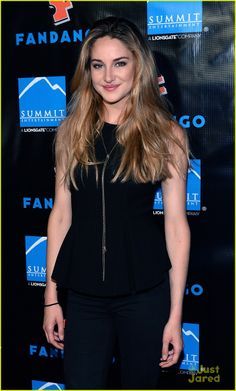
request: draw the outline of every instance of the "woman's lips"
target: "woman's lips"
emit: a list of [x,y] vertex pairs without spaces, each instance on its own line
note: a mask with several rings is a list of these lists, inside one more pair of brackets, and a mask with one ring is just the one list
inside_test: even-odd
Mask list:
[[107,91],[112,91],[116,90],[119,86],[120,85],[104,85],[103,88]]

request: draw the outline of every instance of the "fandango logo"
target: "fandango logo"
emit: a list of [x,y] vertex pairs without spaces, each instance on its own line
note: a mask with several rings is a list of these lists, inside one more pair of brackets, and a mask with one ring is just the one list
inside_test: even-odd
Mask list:
[[16,33],[16,46],[47,45],[73,43],[83,42],[84,38],[89,34],[90,29],[82,30],[84,29],[80,29],[76,30],[67,31],[69,30],[57,31],[31,32],[25,33]]
[[34,282],[46,282],[46,251],[47,237],[41,236],[43,237],[35,236],[25,236],[25,247],[26,265],[27,281]]
[[194,284],[190,286],[187,285],[185,291],[185,295],[201,296],[203,294],[204,290],[202,286],[203,285],[201,285],[197,283],[195,284]]
[[23,197],[23,208],[26,209],[52,209],[53,205],[53,198],[39,197]]
[[177,119],[175,115],[174,117],[183,128],[189,128],[192,126],[196,128],[203,128],[206,122],[205,117],[201,115],[196,115],[192,117],[189,115],[183,115]]
[[47,347],[43,345],[38,345],[30,344],[29,349],[29,356],[50,359],[63,359],[64,357],[64,350],[59,349],[49,346]]
[[70,21],[70,17],[68,11],[68,10],[73,8],[73,5],[71,1],[50,1],[49,3],[49,7],[54,9],[55,11],[53,15],[54,24],[57,25],[68,22]]
[[23,78],[18,78],[19,101],[19,105],[20,127],[34,126],[39,127],[43,126],[46,127],[57,127],[66,115],[66,82],[64,76],[57,76],[55,77],[45,77]]
[[63,390],[65,389],[65,385],[60,383],[49,382],[45,381],[32,380],[32,390]]
[[190,2],[176,2],[148,1],[147,4],[147,31],[149,35],[155,35],[179,33],[196,32],[202,32],[202,1]]

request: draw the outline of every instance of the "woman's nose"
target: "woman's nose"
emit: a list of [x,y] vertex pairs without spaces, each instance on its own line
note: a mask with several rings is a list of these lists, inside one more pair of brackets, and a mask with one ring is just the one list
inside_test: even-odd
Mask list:
[[105,82],[110,83],[114,80],[114,70],[112,66],[108,66],[105,68],[104,77]]

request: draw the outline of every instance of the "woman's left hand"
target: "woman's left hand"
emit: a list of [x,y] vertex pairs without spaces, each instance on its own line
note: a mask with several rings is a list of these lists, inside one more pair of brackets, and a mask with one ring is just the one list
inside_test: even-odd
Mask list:
[[[160,367],[165,368],[169,367],[178,362],[180,354],[183,348],[182,332],[181,327],[181,323],[170,320],[169,320],[166,325],[163,332],[163,336],[162,355],[160,364]],[[169,344],[171,344],[171,350],[168,349],[170,348]]]

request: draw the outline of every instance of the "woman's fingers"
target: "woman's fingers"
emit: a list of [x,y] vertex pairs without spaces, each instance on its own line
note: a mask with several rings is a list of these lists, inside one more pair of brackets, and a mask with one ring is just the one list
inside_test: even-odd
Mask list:
[[62,350],[64,347],[64,345],[63,340],[61,340],[58,334],[58,332],[52,331],[50,329],[50,332],[48,332],[48,342],[57,348]]
[[55,347],[59,349],[63,349],[64,347],[64,331],[65,321],[63,317],[63,313],[61,307],[59,306],[55,306],[57,307],[49,307],[45,309],[44,316],[43,330],[44,330],[47,340],[47,342],[51,344]]
[[176,346],[176,350],[175,348],[169,351],[168,354],[168,355],[165,361],[163,361],[159,364],[162,368],[166,368],[171,366],[177,363],[179,359],[180,354],[182,349],[181,349],[177,347]]
[[58,335],[60,340],[63,341],[64,341],[64,331],[65,323],[63,319],[62,321],[58,322]]
[[168,340],[164,340],[163,342],[162,349],[162,355],[161,360],[163,361],[167,360],[168,354],[169,342]]

